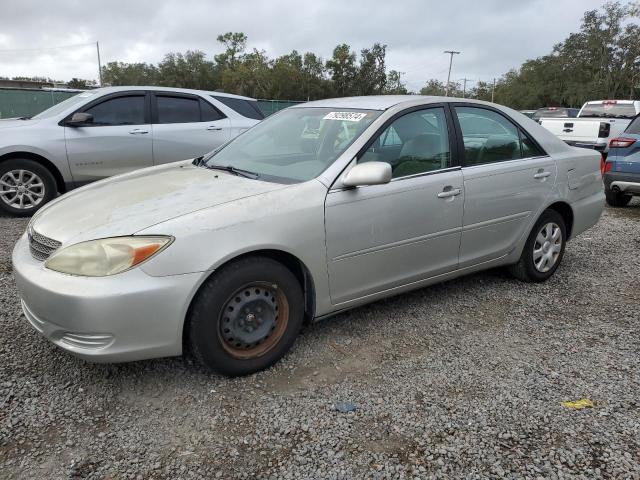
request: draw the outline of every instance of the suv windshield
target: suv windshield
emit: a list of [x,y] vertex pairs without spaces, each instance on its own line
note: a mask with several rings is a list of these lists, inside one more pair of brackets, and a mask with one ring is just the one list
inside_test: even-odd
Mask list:
[[222,148],[209,154],[204,160],[205,166],[228,166],[258,174],[260,179],[285,183],[295,183],[309,180],[316,177],[337,159],[370,124],[380,115],[382,111],[353,109],[303,107],[286,109],[268,118],[234,139]]
[[60,113],[62,113],[70,107],[83,102],[88,102],[88,99],[94,95],[99,92],[97,90],[93,90],[80,93],[69,98],[32,117],[34,119],[38,119],[49,118],[55,116]]
[[625,133],[634,134],[640,134],[640,115],[639,115],[634,118],[634,119],[628,126],[625,131]]
[[588,104],[584,107],[579,116],[582,117],[605,118],[633,118],[637,113],[633,104],[629,103],[625,104],[617,103],[603,103],[599,104]]

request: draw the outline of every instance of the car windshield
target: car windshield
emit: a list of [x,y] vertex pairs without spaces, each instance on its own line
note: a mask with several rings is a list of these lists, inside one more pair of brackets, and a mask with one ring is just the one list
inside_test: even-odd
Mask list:
[[353,142],[382,112],[373,110],[302,107],[286,109],[268,118],[234,139],[219,150],[215,150],[204,158],[204,165],[209,167],[224,166],[256,173],[260,179],[284,183],[295,183],[309,180],[316,177],[335,161]]
[[587,104],[580,113],[580,117],[605,118],[633,118],[637,113],[633,104],[629,103],[624,104],[618,103],[602,103],[600,104]]
[[94,96],[98,92],[95,90],[80,93],[69,98],[32,117],[33,119],[37,119],[50,118],[62,113],[69,108],[75,105],[79,104],[83,102],[87,102],[90,97]]

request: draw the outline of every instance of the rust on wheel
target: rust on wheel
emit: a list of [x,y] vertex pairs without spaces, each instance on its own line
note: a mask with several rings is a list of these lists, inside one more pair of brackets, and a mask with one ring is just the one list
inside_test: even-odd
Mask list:
[[286,330],[289,318],[289,305],[285,293],[276,285],[269,282],[252,282],[237,290],[225,303],[219,317],[219,337],[224,348],[232,357],[240,359],[251,359],[263,355],[274,347],[279,341]]

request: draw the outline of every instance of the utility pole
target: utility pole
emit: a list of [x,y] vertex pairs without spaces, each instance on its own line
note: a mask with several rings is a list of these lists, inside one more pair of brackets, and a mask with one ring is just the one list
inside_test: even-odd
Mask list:
[[450,84],[450,78],[452,66],[453,55],[462,53],[458,51],[444,51],[444,53],[450,54],[450,61],[448,74],[446,88],[445,92],[445,96],[448,96],[449,92]]
[[467,81],[468,81],[471,79],[463,78],[463,98],[465,98],[466,92],[466,87]]
[[101,61],[100,56],[99,43],[97,42],[96,41],[97,58],[98,62],[99,74],[99,82],[101,88],[102,86],[102,80]]
[[491,100],[492,104],[494,102],[494,98],[496,82],[496,80],[494,77],[493,82],[492,91]]

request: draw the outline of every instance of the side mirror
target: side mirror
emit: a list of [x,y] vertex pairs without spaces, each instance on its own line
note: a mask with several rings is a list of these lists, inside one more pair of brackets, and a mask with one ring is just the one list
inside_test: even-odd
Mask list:
[[350,187],[354,187],[368,185],[377,185],[389,183],[392,176],[392,172],[391,165],[384,162],[372,161],[356,165],[350,170],[346,174],[343,180],[343,185]]
[[79,126],[93,123],[94,120],[93,115],[87,113],[77,112],[72,115],[71,119],[67,121],[67,125],[74,126]]

